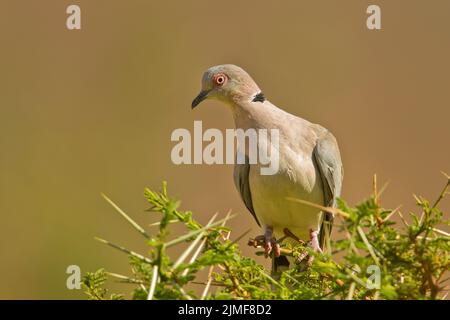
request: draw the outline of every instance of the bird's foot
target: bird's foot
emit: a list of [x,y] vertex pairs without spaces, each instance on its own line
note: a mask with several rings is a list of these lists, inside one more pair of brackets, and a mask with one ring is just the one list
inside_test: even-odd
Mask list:
[[[311,229],[310,232],[310,242],[309,240],[308,245],[312,250],[312,251],[318,253],[322,253],[322,249],[320,247],[318,236],[319,232]],[[303,261],[306,257],[308,257],[307,264],[309,266],[311,266],[314,260],[314,255],[308,254],[308,252],[304,252],[304,253],[300,255],[297,259],[297,263],[299,263]]]
[[269,254],[273,251],[276,255],[277,257],[281,255],[281,252],[280,241],[278,241],[274,238],[272,238],[267,242],[266,243],[265,235],[260,235],[250,239],[249,238],[248,245],[255,248],[259,248],[263,247],[265,251],[265,255],[267,258]]
[[277,242],[275,238],[273,238],[273,237],[268,240],[266,238],[264,248],[265,252],[265,256],[267,259],[273,250],[275,257],[279,257],[281,255],[281,251],[279,243]]
[[273,236],[273,228],[269,226],[265,228],[264,241],[265,239],[265,244],[264,246],[266,259],[269,256],[273,249],[275,257],[279,257],[281,254],[280,246],[279,244]]
[[255,239],[250,241],[249,244],[250,245],[256,246],[254,247],[260,246],[264,247],[264,252],[266,259],[273,252],[275,256],[275,257],[279,257],[281,254],[281,250],[279,242],[277,241],[275,237],[273,237],[273,230],[270,226],[265,228],[265,233],[262,235],[255,237]]

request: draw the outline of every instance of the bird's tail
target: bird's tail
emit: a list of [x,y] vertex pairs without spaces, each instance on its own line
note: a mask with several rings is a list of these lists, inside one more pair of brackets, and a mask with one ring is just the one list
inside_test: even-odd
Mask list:
[[273,258],[273,272],[280,272],[288,269],[290,264],[287,257],[283,255],[281,255],[281,256]]
[[281,275],[282,272],[288,270],[289,268],[290,263],[287,257],[283,255],[280,255],[282,256],[272,258],[272,266],[271,275],[274,279],[278,281],[280,279]]
[[321,249],[324,250],[327,241],[327,237],[330,238],[332,229],[333,221],[334,218],[332,214],[326,213],[324,213],[324,214],[319,233],[319,244]]
[[[295,264],[295,260],[293,257],[289,256],[282,255],[278,257],[273,257],[272,262],[272,273],[275,274],[288,270],[290,266],[296,265]],[[297,245],[298,241],[295,239],[288,237],[287,237],[281,242],[285,243],[289,243],[293,246]],[[289,232],[289,230],[286,231]]]

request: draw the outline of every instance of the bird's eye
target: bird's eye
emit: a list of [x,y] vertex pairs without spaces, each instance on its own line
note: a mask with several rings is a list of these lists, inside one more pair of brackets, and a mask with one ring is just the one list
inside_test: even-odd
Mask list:
[[226,81],[226,76],[222,74],[219,74],[214,77],[214,82],[215,84],[220,86],[224,84]]

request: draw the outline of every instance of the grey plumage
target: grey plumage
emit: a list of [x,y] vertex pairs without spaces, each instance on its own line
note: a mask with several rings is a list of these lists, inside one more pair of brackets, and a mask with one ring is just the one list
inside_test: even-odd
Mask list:
[[241,197],[241,199],[256,221],[259,227],[261,226],[260,222],[259,222],[254,210],[252,200],[249,179],[250,166],[248,156],[245,156],[245,163],[241,164],[236,164],[234,168],[234,179],[235,185]]
[[[318,138],[313,154],[315,162],[319,171],[320,177],[322,181],[324,196],[324,206],[334,207],[337,204],[335,203],[336,197],[340,196],[343,177],[343,168],[336,140],[334,136],[326,130],[321,137]],[[325,229],[330,235],[334,218],[332,214],[328,212],[324,212],[323,214],[319,237],[320,245],[323,248],[325,237]]]

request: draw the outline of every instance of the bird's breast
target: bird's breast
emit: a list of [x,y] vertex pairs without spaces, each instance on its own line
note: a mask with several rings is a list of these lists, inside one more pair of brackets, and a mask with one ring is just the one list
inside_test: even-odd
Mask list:
[[320,211],[313,207],[288,200],[287,198],[296,198],[323,205],[323,194],[320,177],[315,166],[311,156],[306,153],[293,152],[292,150],[280,150],[279,169],[278,173],[274,175],[260,175],[259,164],[251,165],[249,176],[249,180],[252,199],[254,209],[259,221],[264,225],[273,226],[275,233],[279,238],[283,233],[283,229],[287,228],[302,239],[308,240],[309,234],[309,229],[317,229],[320,219]]

